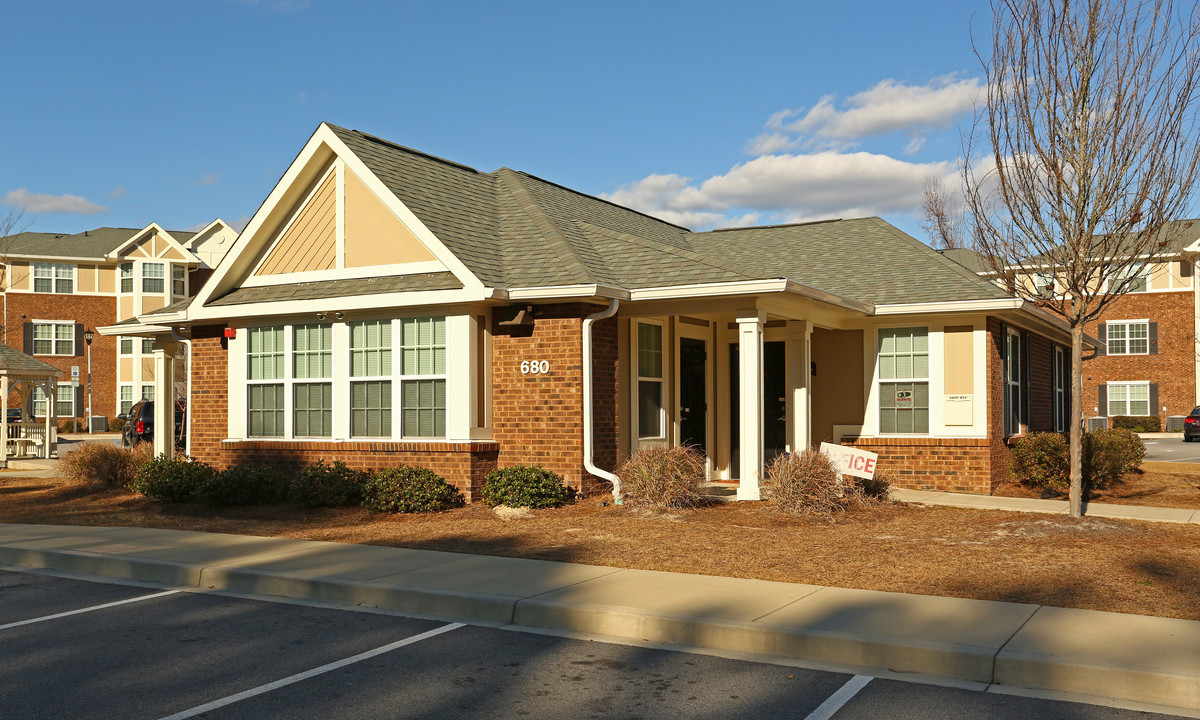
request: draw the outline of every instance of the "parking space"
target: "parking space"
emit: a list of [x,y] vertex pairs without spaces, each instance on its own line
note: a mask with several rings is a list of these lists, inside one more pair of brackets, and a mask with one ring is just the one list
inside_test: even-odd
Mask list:
[[1196,442],[1188,443],[1183,442],[1182,435],[1172,437],[1156,438],[1147,438],[1143,441],[1146,448],[1146,455],[1145,460],[1152,461],[1200,463],[1200,443]]
[[1055,717],[1117,719],[1149,716],[1126,710],[1013,697],[641,647],[596,642],[341,609],[101,583],[0,570],[0,717],[10,720],[29,718],[362,718],[790,718],[1004,718]]

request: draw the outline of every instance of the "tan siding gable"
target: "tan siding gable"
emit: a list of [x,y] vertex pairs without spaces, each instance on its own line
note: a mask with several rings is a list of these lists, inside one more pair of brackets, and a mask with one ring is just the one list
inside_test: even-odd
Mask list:
[[336,219],[335,174],[331,173],[314,194],[307,205],[300,210],[292,224],[277,241],[255,275],[269,275],[331,269],[335,268],[336,250]]
[[164,259],[177,260],[185,260],[185,256],[169,244],[164,243],[164,247],[160,251],[159,257]]
[[437,259],[379,198],[348,168],[345,173],[345,267],[358,267],[432,261]]

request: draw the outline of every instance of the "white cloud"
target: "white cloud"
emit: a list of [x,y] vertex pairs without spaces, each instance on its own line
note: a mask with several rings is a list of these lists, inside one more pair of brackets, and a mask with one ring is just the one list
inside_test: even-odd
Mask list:
[[8,192],[0,202],[0,204],[9,204],[28,212],[37,214],[50,213],[96,214],[105,211],[106,207],[91,202],[80,196],[67,194],[59,195],[54,195],[30,193],[24,187]]
[[901,131],[935,128],[944,129],[974,106],[984,87],[981,78],[964,78],[953,74],[932,79],[924,85],[907,85],[891,79],[883,80],[871,88],[847,98],[841,109],[835,107],[835,96],[825,96],[801,118],[783,127],[789,131],[838,140],[854,140]]
[[106,197],[110,200],[117,200],[123,198],[129,188],[126,186],[118,186],[111,191]]
[[[792,222],[833,217],[856,217],[911,212],[921,206],[923,182],[928,175],[952,176],[956,170],[953,162],[914,163],[879,154],[826,151],[817,153],[762,156],[734,167],[728,172],[696,183],[677,175],[652,175],[602,197],[689,228],[706,228],[748,224],[766,217],[778,222]],[[730,218],[728,212],[742,213]]]
[[199,181],[201,185],[209,186],[214,185],[219,181],[219,174],[210,172],[204,175]]

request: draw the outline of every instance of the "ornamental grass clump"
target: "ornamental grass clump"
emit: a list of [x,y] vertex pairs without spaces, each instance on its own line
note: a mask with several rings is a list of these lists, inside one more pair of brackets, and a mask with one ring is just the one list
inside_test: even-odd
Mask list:
[[428,468],[407,466],[400,466],[379,471],[363,483],[363,505],[376,512],[395,513],[412,513],[439,512],[464,505],[464,499],[461,493],[444,479]]
[[767,469],[766,498],[779,513],[794,515],[815,515],[829,519],[835,513],[852,507],[869,508],[888,502],[892,480],[889,475],[877,470],[871,480],[849,476],[841,478],[834,462],[828,455],[818,449],[810,448],[800,453],[787,453],[776,458]]
[[86,442],[70,452],[65,454],[60,464],[60,470],[65,477],[82,486],[113,488],[123,488],[131,483],[139,467],[153,457],[152,446],[147,443],[128,449],[110,442]]
[[627,503],[660,508],[693,508],[705,503],[707,497],[702,490],[707,479],[705,456],[696,448],[685,446],[661,446],[645,448],[634,453],[615,471],[621,482],[621,494]]
[[559,507],[575,500],[575,490],[565,485],[562,477],[539,466],[532,467],[520,465],[493,470],[487,475],[481,494],[483,502],[490,507],[496,507],[502,505],[509,507],[522,507],[535,509]]
[[305,507],[344,507],[360,505],[363,500],[363,488],[371,476],[369,472],[351,469],[340,461],[334,461],[330,466],[319,460],[305,468],[303,472],[292,481],[289,491],[289,501]]

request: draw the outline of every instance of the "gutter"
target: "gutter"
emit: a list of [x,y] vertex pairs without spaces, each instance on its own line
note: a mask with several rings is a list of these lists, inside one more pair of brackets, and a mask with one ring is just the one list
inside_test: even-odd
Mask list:
[[582,322],[583,382],[583,452],[584,468],[588,473],[612,482],[614,503],[618,505],[623,504],[620,479],[613,473],[600,469],[593,462],[593,379],[592,326],[595,321],[611,317],[617,312],[620,302],[619,298],[613,298],[606,309],[587,316]]

